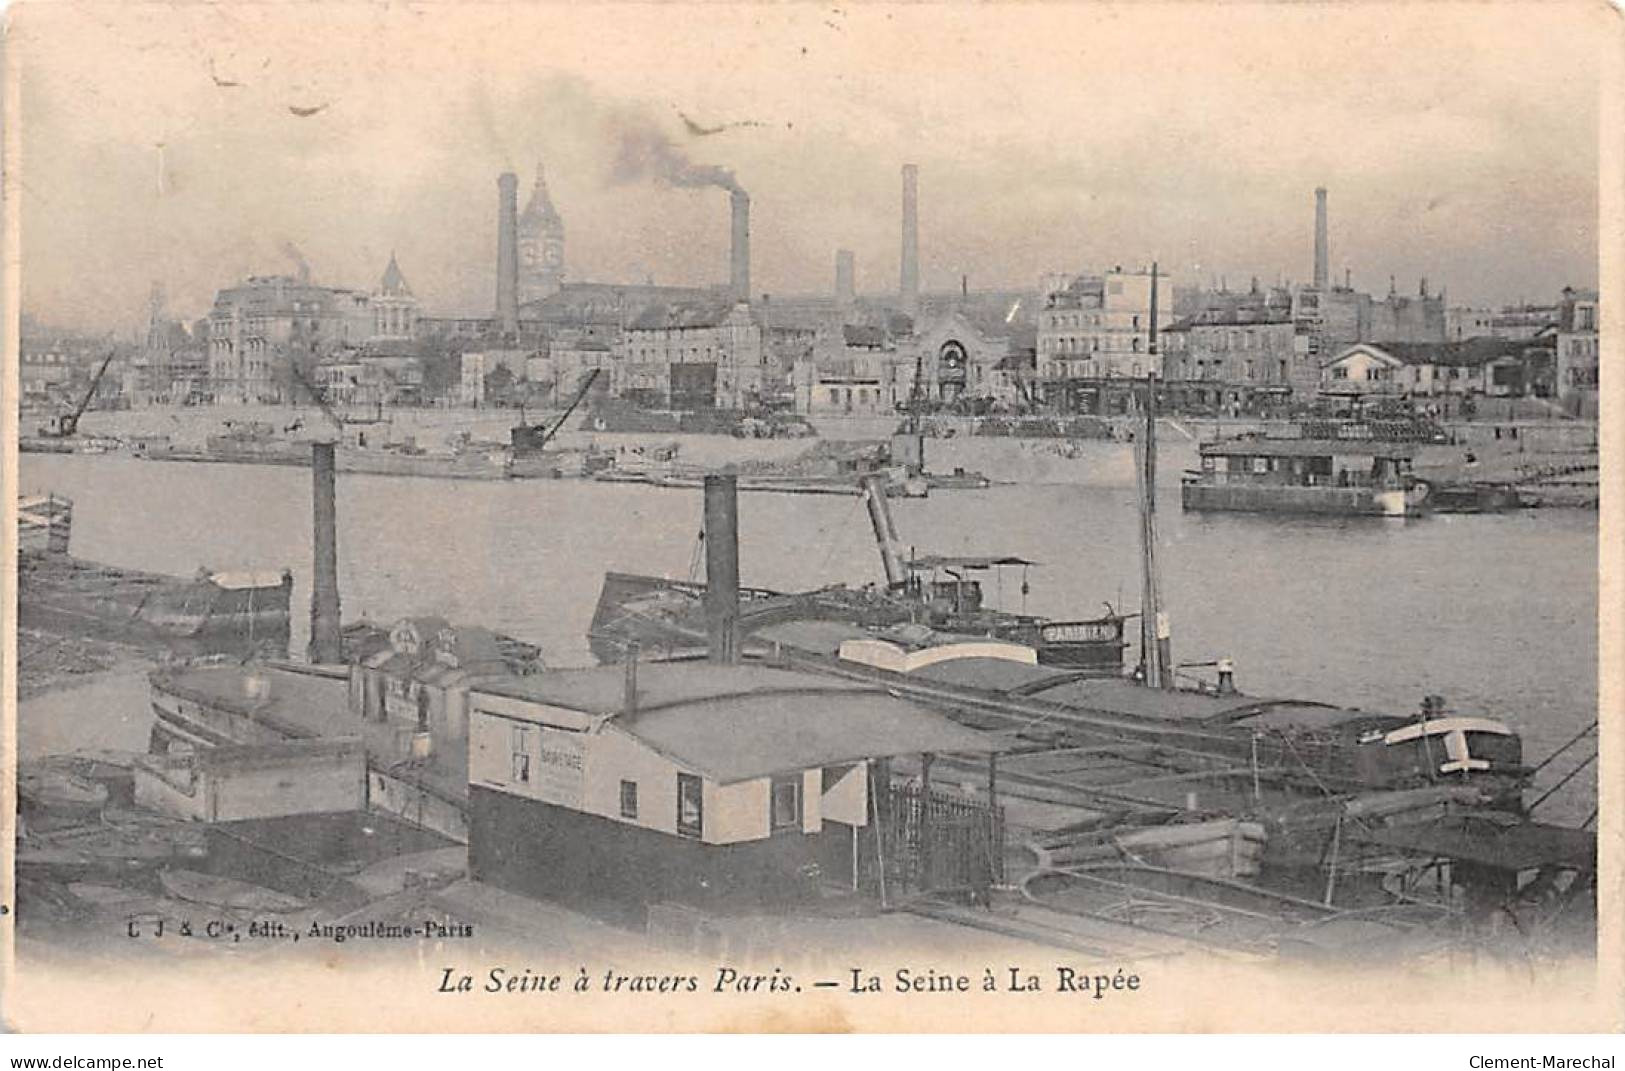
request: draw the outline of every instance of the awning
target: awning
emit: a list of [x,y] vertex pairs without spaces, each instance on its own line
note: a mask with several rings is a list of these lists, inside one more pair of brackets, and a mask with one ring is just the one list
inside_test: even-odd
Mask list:
[[912,569],[985,569],[1003,566],[1035,566],[1041,563],[1014,556],[961,556],[927,555],[908,561],[907,566]]

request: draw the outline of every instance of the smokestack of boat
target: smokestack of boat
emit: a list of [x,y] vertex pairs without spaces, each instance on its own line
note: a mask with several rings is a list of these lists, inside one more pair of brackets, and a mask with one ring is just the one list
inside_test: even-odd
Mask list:
[[628,719],[635,717],[638,710],[638,664],[640,653],[639,645],[634,641],[627,645],[625,653],[625,667],[624,672],[622,716]]
[[739,660],[738,615],[739,583],[737,509],[737,477],[731,474],[706,475],[704,482],[704,533],[706,548],[707,583],[705,597],[708,643],[708,659],[713,663],[732,664]]
[[886,499],[885,478],[877,473],[863,477],[862,484],[863,494],[870,516],[889,589],[898,590],[907,584],[907,574],[900,551],[900,540]]
[[311,607],[311,631],[308,654],[311,661],[320,664],[339,664],[342,660],[337,560],[336,517],[336,475],[335,444],[331,442],[312,443],[314,551],[313,584]]
[[734,302],[748,302],[751,296],[750,281],[750,241],[749,234],[750,212],[750,198],[743,189],[735,188],[730,191],[731,211],[731,237],[730,292]]

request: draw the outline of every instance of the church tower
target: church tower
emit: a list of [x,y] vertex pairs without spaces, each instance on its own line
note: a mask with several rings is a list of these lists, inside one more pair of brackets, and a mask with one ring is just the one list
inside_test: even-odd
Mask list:
[[410,339],[415,336],[418,310],[418,303],[404,277],[393,253],[377,288],[371,296],[371,304],[374,314],[374,326],[373,339]]
[[562,220],[551,202],[542,166],[538,164],[533,191],[518,221],[519,287],[519,301],[521,305],[540,300],[558,292],[564,280],[564,229]]

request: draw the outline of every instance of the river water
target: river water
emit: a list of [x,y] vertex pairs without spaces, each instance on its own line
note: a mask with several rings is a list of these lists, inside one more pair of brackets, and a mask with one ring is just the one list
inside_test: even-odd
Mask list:
[[[1504,719],[1524,734],[1527,756],[1536,761],[1596,717],[1597,513],[1559,510],[1412,519],[1321,519],[1239,514],[1182,514],[1178,504],[1178,472],[1195,460],[1188,444],[1164,443],[1159,515],[1163,596],[1178,662],[1234,658],[1241,690],[1406,712],[1428,694],[1442,694],[1453,709]],[[689,576],[702,515],[700,492],[573,481],[466,482],[341,475],[339,481],[341,595],[345,619],[430,614],[489,626],[542,645],[549,666],[590,664],[585,635],[605,569]],[[899,530],[920,552],[1012,554],[1035,560],[1025,597],[1019,569],[984,587],[998,605],[1054,616],[1095,616],[1105,602],[1132,611],[1139,602],[1136,504],[1128,447],[1088,443],[1079,458],[1064,458],[1032,443],[982,441],[963,457],[993,474],[1044,480],[893,502]],[[24,455],[22,489],[52,490],[74,498],[73,551],[82,558],[182,575],[199,567],[295,570],[295,651],[305,645],[311,553],[310,472],[288,468],[150,462],[119,456]],[[880,566],[862,505],[856,497],[741,494],[741,580],[752,585],[789,589],[880,580]],[[1593,810],[1593,769],[1570,782],[1540,813],[1550,820],[1580,821]],[[1583,744],[1547,772],[1559,776],[1591,750]],[[932,456],[937,468],[961,462],[949,449]]]

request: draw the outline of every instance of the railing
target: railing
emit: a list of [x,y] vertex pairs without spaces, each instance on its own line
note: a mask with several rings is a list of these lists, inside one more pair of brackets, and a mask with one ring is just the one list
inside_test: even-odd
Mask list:
[[990,885],[1004,881],[1004,810],[976,801],[931,790],[929,797],[919,784],[893,786],[887,791],[881,829],[888,885],[922,892],[952,890],[986,891]]

